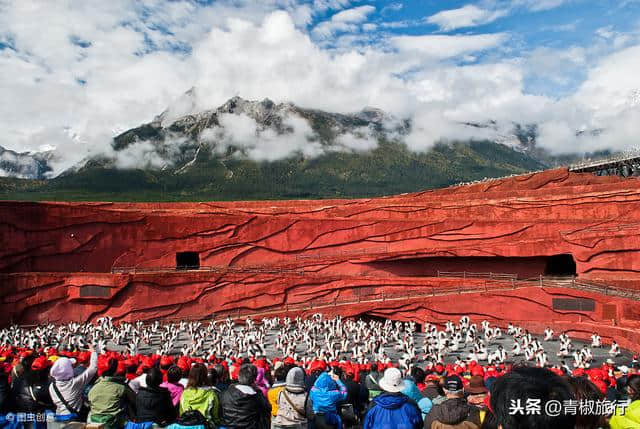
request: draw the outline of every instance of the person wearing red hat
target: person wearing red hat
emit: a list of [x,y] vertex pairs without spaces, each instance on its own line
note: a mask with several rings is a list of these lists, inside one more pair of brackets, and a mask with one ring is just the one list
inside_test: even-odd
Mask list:
[[161,373],[162,373],[163,377],[163,382],[167,380],[167,372],[169,368],[173,365],[174,365],[174,359],[170,356],[163,355],[160,360],[159,364]]
[[423,396],[429,398],[434,404],[444,401],[444,393],[440,384],[440,377],[435,374],[428,374],[425,379],[425,387],[422,392]]
[[426,374],[425,371],[417,366],[415,366],[411,369],[410,374],[411,376],[415,382],[416,385],[420,392],[422,392],[426,386],[425,383]]
[[130,358],[121,361],[124,368],[124,374],[125,378],[128,382],[134,379],[138,376],[137,373],[137,366],[134,360]]
[[186,356],[182,356],[177,360],[176,364],[184,373],[188,373],[190,369],[191,365],[189,358]]
[[309,391],[314,384],[318,377],[325,371],[327,366],[325,361],[315,359],[317,360],[312,361],[310,367],[310,375],[306,378],[305,383],[306,390]]
[[111,427],[124,425],[125,421],[135,417],[135,393],[124,383],[122,378],[115,376],[118,368],[118,360],[110,357],[98,362],[98,373],[101,375],[97,382],[90,390],[88,396],[90,407],[90,413],[87,421],[90,423],[99,423]]
[[471,375],[474,376],[479,376],[484,378],[485,372],[483,367],[479,365],[476,365],[472,367],[471,371]]
[[342,365],[342,373],[340,377],[347,389],[347,398],[343,404],[344,405],[349,404],[353,409],[353,413],[343,412],[342,416],[344,421],[347,426],[353,426],[363,418],[366,407],[368,403],[369,395],[369,391],[365,385],[355,381],[355,366],[348,363]]
[[174,364],[174,360],[173,359],[171,356],[162,356],[160,360],[160,369],[165,370],[165,371]]
[[52,364],[45,355],[34,358],[30,354],[22,360],[24,371],[20,376],[13,380],[13,384],[11,394],[14,400],[14,411],[18,412],[42,414],[47,409],[53,409],[54,405],[49,394],[49,385],[48,381],[49,369]]
[[146,375],[151,368],[155,366],[155,361],[152,357],[148,356],[143,358],[137,372],[137,377],[132,380],[128,383],[129,387],[137,394],[141,387],[146,387]]

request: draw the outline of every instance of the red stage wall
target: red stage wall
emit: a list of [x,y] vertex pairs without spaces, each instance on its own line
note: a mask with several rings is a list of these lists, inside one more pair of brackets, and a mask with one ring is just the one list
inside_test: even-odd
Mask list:
[[[328,295],[327,284],[338,284],[343,295],[363,284],[382,288],[435,287],[449,283],[446,279],[420,278],[444,271],[515,273],[520,279],[548,273],[550,256],[571,254],[578,279],[640,290],[640,181],[634,178],[600,177],[559,169],[470,185],[382,198],[350,200],[171,203],[70,203],[0,202],[0,269],[2,321],[28,322],[49,319],[59,321],[90,318],[102,314],[143,319],[167,315],[197,317],[220,308],[239,306],[260,308]],[[233,267],[239,277],[230,282],[225,273],[175,273],[176,252],[198,252],[200,266]],[[501,301],[501,309],[510,308],[516,320],[534,320],[528,308]],[[147,268],[155,272],[142,275],[111,275],[112,269],[121,267]],[[463,312],[453,304],[470,302],[466,297],[455,302],[445,299],[437,305],[443,314]],[[265,270],[273,275],[264,290],[257,270]],[[106,285],[113,294],[104,297],[104,288],[85,288],[80,300],[78,287]],[[625,304],[618,303],[617,318],[623,320]],[[300,286],[293,273],[311,285]],[[638,320],[640,316],[631,312],[628,320]],[[194,283],[193,274],[207,277]]]

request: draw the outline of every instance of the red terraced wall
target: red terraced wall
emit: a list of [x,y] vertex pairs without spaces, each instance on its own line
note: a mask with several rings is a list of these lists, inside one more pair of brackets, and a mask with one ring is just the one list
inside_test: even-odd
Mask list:
[[[367,315],[399,320],[412,320],[439,324],[468,315],[475,321],[486,320],[504,326],[511,321],[530,328],[534,332],[542,332],[547,325],[558,331],[568,330],[577,338],[586,338],[596,329],[607,343],[613,336],[625,348],[640,351],[640,317],[637,301],[572,289],[539,287],[509,289],[508,285],[476,279],[466,279],[463,286],[461,279],[419,278],[401,280],[294,276],[230,274],[213,274],[200,272],[189,272],[178,275],[164,276],[156,274],[92,274],[36,273],[5,275],[0,321],[6,324],[11,322],[10,315],[23,323],[67,322],[73,320],[93,320],[106,314],[122,321],[222,317],[251,315],[258,318],[279,315],[309,315],[318,312],[328,315],[359,316]],[[589,298],[595,301],[594,311],[561,311],[553,308],[552,298]],[[81,298],[80,289],[89,285],[109,288],[108,296],[97,298]],[[488,292],[458,293],[467,290],[489,288]],[[446,295],[425,296],[435,291]],[[383,290],[386,296],[384,302],[380,298]]]
[[[204,317],[217,309],[248,308],[276,308],[310,300],[355,296],[358,290],[395,292],[399,291],[460,286],[460,281],[418,277],[451,270],[515,273],[520,278],[541,273],[546,257],[568,253],[575,259],[578,279],[640,290],[640,180],[569,173],[565,168],[466,186],[380,198],[344,200],[177,203],[70,203],[0,202],[0,322],[19,322],[83,320],[105,314],[124,319],[148,319],[160,317]],[[494,303],[480,300],[441,298],[437,307],[412,311],[410,299],[402,308],[372,306],[370,311],[436,317],[437,311],[459,315],[466,309],[522,320],[543,320],[538,313],[556,317],[522,298],[503,295]],[[239,268],[235,274],[169,272],[111,275],[112,268],[124,267],[155,269],[175,267],[176,252],[198,251],[201,265]],[[615,303],[618,323],[640,320],[637,302]],[[108,296],[80,296],[80,286],[88,286],[107,287]],[[558,322],[579,323],[565,314]],[[271,274],[256,274],[255,267],[271,270]],[[467,279],[463,287],[472,287],[475,281]],[[607,303],[610,297],[596,298],[598,303]],[[544,297],[535,295],[528,298],[535,301]],[[593,321],[602,322],[602,316],[592,317]]]

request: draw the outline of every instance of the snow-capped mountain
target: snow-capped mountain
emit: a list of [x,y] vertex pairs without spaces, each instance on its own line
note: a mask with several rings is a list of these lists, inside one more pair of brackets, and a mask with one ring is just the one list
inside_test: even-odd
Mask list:
[[[516,152],[513,147],[520,137],[512,137],[508,128],[494,124],[461,124],[460,127],[477,127],[462,135],[490,137],[436,143],[428,150],[412,150],[407,141],[414,137],[411,120],[398,119],[380,109],[369,107],[354,113],[333,113],[270,100],[252,101],[235,96],[214,109],[200,110],[191,91],[151,121],[117,135],[106,148],[48,181],[18,183],[0,180],[0,198],[15,199],[18,191],[37,197],[80,195],[107,200],[114,198],[138,201],[232,199],[359,197],[394,194],[438,187],[490,177],[499,177],[545,168],[543,164],[522,150]],[[522,140],[534,144],[528,133],[535,137],[535,129],[524,127],[520,130]],[[496,143],[502,132],[504,144]],[[439,124],[420,124],[435,127]]]
[[[172,103],[169,107],[150,122],[128,130],[114,137],[111,146],[105,148],[104,153],[88,158],[64,171],[62,175],[74,174],[85,168],[104,167],[123,169],[146,169],[167,171],[181,174],[198,165],[197,160],[242,158],[258,162],[281,160],[293,157],[309,159],[331,152],[360,153],[372,150],[383,140],[401,143],[412,130],[412,120],[397,118],[378,108],[368,107],[353,113],[335,113],[301,107],[289,102],[276,103],[267,98],[261,101],[247,100],[235,95],[217,108],[198,110],[197,91],[193,87]],[[488,140],[526,154],[539,161],[547,162],[548,158],[536,145],[538,130],[536,124],[499,123],[490,120],[482,122],[461,122],[460,127],[469,129],[468,135],[477,140]],[[51,169],[48,164],[55,152],[37,153],[20,153],[0,148],[0,176],[35,179],[49,178]],[[633,99],[640,99],[640,90]]]
[[352,114],[331,113],[313,109],[302,108],[291,103],[276,103],[269,99],[250,101],[237,96],[230,99],[217,108],[175,117],[177,112],[193,109],[193,90],[189,91],[177,104],[166,110],[151,122],[125,132],[113,138],[113,148],[116,154],[115,165],[119,164],[119,154],[126,154],[127,158],[141,156],[150,162],[152,167],[169,168],[182,172],[193,164],[196,158],[202,154],[202,149],[219,154],[243,156],[256,160],[273,160],[301,154],[311,157],[327,150],[346,151],[360,151],[369,149],[375,145],[378,138],[398,136],[408,131],[408,122],[399,120],[379,109],[369,107]]
[[51,152],[45,152],[34,153],[26,152],[20,153],[6,149],[0,146],[0,177],[12,177],[26,179],[44,179],[47,172],[51,170],[47,163],[51,158]]

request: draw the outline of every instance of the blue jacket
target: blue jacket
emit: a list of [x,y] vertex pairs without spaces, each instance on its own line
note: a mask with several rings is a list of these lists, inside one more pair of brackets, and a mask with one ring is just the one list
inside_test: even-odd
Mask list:
[[417,387],[414,381],[406,379],[404,381],[406,388],[401,392],[410,398],[417,403],[419,401],[423,398],[423,397],[420,391]]
[[390,394],[385,392],[373,399],[372,404],[365,416],[363,429],[421,429],[423,424],[421,413],[417,405],[413,402],[404,394]]
[[346,386],[339,380],[335,383],[328,373],[324,372],[316,380],[310,392],[310,398],[312,402],[314,412],[331,413],[337,413],[337,403],[346,400],[347,396]]

